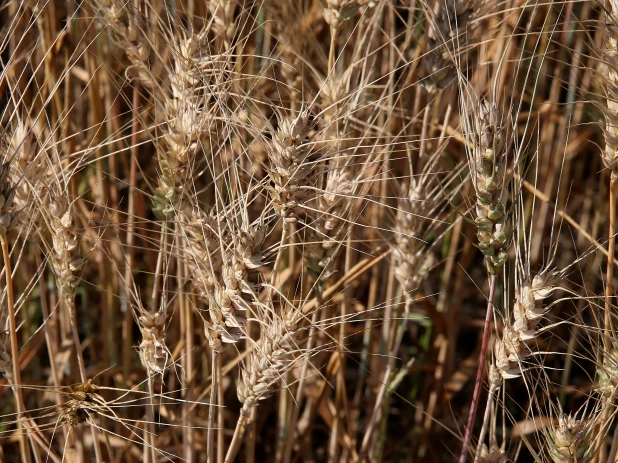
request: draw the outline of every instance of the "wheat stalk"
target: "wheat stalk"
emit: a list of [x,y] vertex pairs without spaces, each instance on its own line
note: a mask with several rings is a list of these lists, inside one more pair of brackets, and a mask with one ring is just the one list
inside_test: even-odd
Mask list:
[[[10,163],[3,161],[0,167],[0,241],[3,256],[8,310],[9,332],[11,351],[10,363],[12,363],[12,382],[19,422],[19,429],[22,429],[21,419],[25,419],[25,409],[21,387],[22,383],[20,367],[15,304],[14,300],[12,276],[12,268],[7,234],[17,221],[17,214],[12,208],[12,202],[15,191],[9,179]],[[26,433],[21,435],[20,444],[21,457],[24,462],[31,462],[31,456],[26,444],[31,437],[26,426]],[[9,355],[5,353],[4,357]]]

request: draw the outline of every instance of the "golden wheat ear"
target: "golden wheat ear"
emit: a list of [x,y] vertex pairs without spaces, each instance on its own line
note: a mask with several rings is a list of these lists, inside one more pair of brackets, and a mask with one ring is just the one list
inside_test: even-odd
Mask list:
[[[41,463],[194,461],[200,463],[446,461],[455,447],[461,462],[552,461],[604,463],[615,459],[618,364],[614,278],[618,161],[618,0],[491,1],[487,0],[95,0],[91,2],[5,0],[0,7],[0,459]],[[577,234],[553,233],[559,222]],[[473,414],[485,403],[482,426]],[[469,413],[465,431],[458,433],[461,417]]]

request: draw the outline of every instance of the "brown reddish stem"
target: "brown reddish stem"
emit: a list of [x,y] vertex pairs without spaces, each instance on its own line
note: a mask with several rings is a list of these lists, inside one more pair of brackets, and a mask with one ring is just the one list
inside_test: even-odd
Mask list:
[[490,293],[487,306],[481,349],[474,390],[469,414],[464,434],[464,439],[461,452],[459,459],[459,463],[465,463],[467,458],[468,448],[471,438],[475,416],[478,404],[483,376],[483,372],[489,340],[490,326],[494,296],[495,298],[496,284],[497,280],[496,275],[491,275],[490,284]]

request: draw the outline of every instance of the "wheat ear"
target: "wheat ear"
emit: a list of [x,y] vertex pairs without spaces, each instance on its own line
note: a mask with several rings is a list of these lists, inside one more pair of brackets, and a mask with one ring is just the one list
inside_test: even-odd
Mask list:
[[[564,274],[546,268],[533,278],[526,276],[522,285],[518,288],[512,311],[510,311],[511,318],[506,319],[502,337],[494,343],[494,359],[489,371],[489,392],[486,407],[486,414],[491,409],[495,395],[505,380],[516,378],[523,374],[523,361],[533,353],[530,343],[539,335],[535,328],[552,306],[543,306],[543,301],[554,292]],[[487,416],[483,421],[476,452],[476,462],[480,457],[487,427]]]
[[294,361],[292,353],[296,348],[296,338],[298,331],[298,324],[303,317],[302,311],[295,308],[289,308],[282,319],[276,319],[262,327],[262,334],[259,342],[252,351],[246,366],[242,372],[242,379],[238,384],[237,393],[242,406],[234,435],[225,459],[225,463],[230,463],[234,461],[251,415],[251,411],[256,407],[259,401],[268,398],[273,392],[283,373],[288,370]]
[[432,95],[444,89],[457,80],[455,66],[462,73],[468,67],[472,51],[468,48],[475,43],[475,33],[478,29],[479,23],[478,18],[482,16],[484,0],[454,0],[446,2],[438,2],[437,10],[430,8],[428,4],[423,4],[428,23],[426,34],[423,36],[421,65],[425,76],[421,82],[426,91]]
[[503,449],[497,446],[493,446],[487,447],[487,445],[483,443],[481,446],[478,456],[478,461],[481,463],[506,463],[508,460]]
[[[615,338],[613,319],[614,306],[613,302],[614,294],[614,263],[616,232],[616,215],[618,188],[618,1],[610,0],[609,7],[605,13],[606,25],[601,52],[601,56],[604,62],[601,75],[604,82],[607,97],[606,104],[603,108],[605,119],[604,135],[605,141],[605,147],[600,156],[605,166],[610,172],[609,190],[608,231],[608,247],[605,286],[605,297],[603,327],[607,334],[603,337],[604,345],[600,352],[601,356],[598,378],[600,388],[605,398],[611,401],[614,391],[609,392],[613,382],[610,372],[614,369],[615,360],[613,356],[614,348],[610,339]],[[603,412],[603,420],[608,418],[609,408]]]
[[606,145],[601,157],[605,166],[610,172],[609,197],[609,216],[608,257],[606,271],[604,328],[613,334],[612,314],[613,310],[612,300],[614,296],[613,280],[614,268],[613,258],[615,253],[616,215],[618,188],[618,0],[610,0],[610,7],[606,12],[605,46],[602,50],[602,56],[605,62],[603,76],[607,95],[606,106],[603,108],[606,122],[604,133]]
[[24,120],[18,118],[17,124],[11,135],[8,143],[10,152],[14,154],[10,172],[10,178],[15,190],[13,202],[16,210],[20,212],[17,225],[32,239],[37,239],[41,218],[40,208],[35,207],[37,196],[44,194],[45,189],[44,182],[48,169],[48,165],[45,151],[40,149],[38,137],[34,134],[34,129],[29,127]]
[[554,292],[558,283],[562,277],[561,273],[547,269],[537,274],[534,278],[526,278],[524,284],[519,288],[512,312],[513,319],[505,322],[502,338],[496,341],[494,348],[495,362],[495,367],[501,378],[506,380],[522,376],[522,361],[530,355],[531,351],[529,344],[539,335],[535,328],[552,306],[543,306],[543,301]]
[[309,243],[306,243],[304,256],[307,270],[312,282],[316,283],[316,288],[321,294],[321,288],[328,280],[332,272],[328,268],[339,246],[340,241],[346,234],[349,228],[349,224],[345,222],[350,210],[359,182],[351,166],[346,161],[343,155],[337,155],[329,165],[324,190],[317,200],[317,206],[314,211],[315,220],[311,225],[311,230],[307,236]]
[[490,324],[497,283],[498,269],[506,263],[512,233],[510,219],[506,209],[510,176],[507,170],[507,162],[506,145],[496,106],[483,99],[475,105],[476,98],[468,93],[471,89],[464,85],[461,103],[462,111],[469,111],[469,99],[474,106],[473,121],[468,117],[464,117],[464,128],[469,135],[472,148],[468,154],[471,175],[476,195],[475,205],[478,246],[484,255],[487,268],[490,275],[490,293],[487,305],[480,356],[470,410],[466,426],[459,463],[465,463],[472,432],[481,387],[483,372],[489,341]]
[[146,88],[153,90],[159,86],[153,70],[153,59],[156,64],[155,55],[152,51],[150,43],[144,39],[144,34],[139,25],[136,12],[130,8],[131,3],[117,0],[96,0],[97,14],[104,26],[109,32],[113,41],[124,53],[131,63],[126,72],[130,76],[136,79]]
[[[81,271],[86,261],[81,253],[80,244],[81,238],[75,227],[74,203],[70,199],[66,186],[62,185],[61,181],[57,180],[58,184],[52,186],[49,194],[45,199],[47,203],[45,208],[47,212],[46,221],[51,237],[51,245],[48,245],[48,253],[51,266],[56,278],[56,283],[62,297],[61,300],[69,315],[71,329],[80,376],[82,383],[87,383],[88,379],[82,351],[82,346],[78,331],[79,327],[75,304],[75,295]],[[100,444],[96,436],[95,425],[91,423],[91,429],[97,461],[101,461],[101,451]]]
[[285,223],[297,223],[300,206],[307,200],[307,193],[303,188],[313,170],[311,159],[316,147],[312,142],[314,135],[314,129],[317,122],[309,109],[304,109],[298,113],[296,117],[280,117],[279,126],[273,133],[272,141],[267,141],[266,146],[269,163],[267,170],[273,185],[270,188],[272,201],[276,212],[281,216]]
[[597,427],[603,411],[599,406],[590,411],[586,405],[574,415],[564,413],[561,406],[557,404],[557,417],[548,428],[544,429],[542,433],[545,439],[547,451],[553,463],[590,463],[594,458],[598,449],[595,445]]

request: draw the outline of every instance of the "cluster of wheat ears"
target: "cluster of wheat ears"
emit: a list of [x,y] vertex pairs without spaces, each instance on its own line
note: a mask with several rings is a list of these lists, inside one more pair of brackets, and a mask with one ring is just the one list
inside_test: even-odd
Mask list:
[[209,462],[536,462],[618,462],[618,308],[614,279],[618,176],[618,0],[4,0],[0,10],[0,462]]

